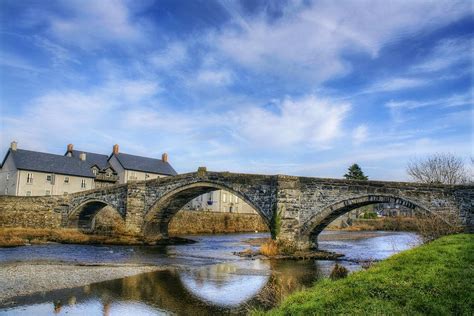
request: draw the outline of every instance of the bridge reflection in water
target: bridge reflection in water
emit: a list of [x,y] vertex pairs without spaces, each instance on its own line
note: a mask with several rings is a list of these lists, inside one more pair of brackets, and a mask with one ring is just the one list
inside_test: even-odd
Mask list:
[[249,309],[257,307],[268,308],[277,303],[279,297],[299,289],[310,286],[321,274],[316,262],[275,262],[256,260],[252,261],[240,260],[232,262],[200,267],[196,269],[165,270],[93,284],[78,288],[53,291],[45,295],[31,296],[17,299],[20,311],[25,314],[44,314],[91,315],[149,315],[164,314],[193,315],[246,314]]

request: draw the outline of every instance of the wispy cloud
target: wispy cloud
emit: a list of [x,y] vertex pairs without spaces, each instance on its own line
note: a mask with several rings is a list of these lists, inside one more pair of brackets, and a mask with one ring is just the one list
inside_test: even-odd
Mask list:
[[433,51],[427,59],[419,64],[415,65],[412,69],[413,72],[434,72],[447,69],[447,68],[467,62],[472,64],[472,54],[473,40],[469,38],[451,38],[442,40],[433,50]]

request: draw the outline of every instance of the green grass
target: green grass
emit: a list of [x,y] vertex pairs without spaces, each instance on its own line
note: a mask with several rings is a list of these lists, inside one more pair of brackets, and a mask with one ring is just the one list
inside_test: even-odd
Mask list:
[[258,311],[254,314],[283,315],[474,315],[474,234],[458,234],[444,237],[430,243],[393,256],[375,265],[368,270],[351,274],[345,279],[334,281],[325,279],[315,284],[313,288],[291,295],[277,308],[266,313]]

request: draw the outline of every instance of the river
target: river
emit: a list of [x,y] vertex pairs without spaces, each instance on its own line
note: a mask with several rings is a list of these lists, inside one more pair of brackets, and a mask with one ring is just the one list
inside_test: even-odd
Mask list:
[[[257,308],[270,308],[291,292],[311,286],[318,279],[328,276],[335,262],[322,260],[288,261],[253,260],[236,256],[232,253],[253,247],[244,241],[253,238],[260,238],[269,236],[261,233],[251,234],[241,234],[186,236],[199,242],[193,244],[158,247],[69,245],[51,244],[0,249],[0,264],[15,261],[25,262],[50,261],[90,263],[111,263],[150,264],[170,267],[163,271],[153,272],[76,288],[51,291],[17,298],[15,305],[0,308],[0,315],[107,315],[233,315],[246,314],[249,310]],[[345,254],[338,262],[352,271],[362,269],[358,261],[382,260],[393,254],[416,246],[419,242],[416,234],[405,232],[373,232],[367,233],[355,232],[325,231],[320,236],[319,245],[321,249]]]

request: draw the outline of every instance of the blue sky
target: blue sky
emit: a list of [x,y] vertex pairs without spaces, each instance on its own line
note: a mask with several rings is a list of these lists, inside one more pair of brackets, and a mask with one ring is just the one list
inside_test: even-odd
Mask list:
[[18,140],[19,147],[62,154],[69,142],[79,149],[109,154],[115,142],[127,153],[157,157],[166,151],[178,172],[194,171],[199,166],[207,166],[209,170],[330,177],[341,177],[351,163],[358,162],[371,179],[406,180],[405,166],[408,160],[438,152],[451,152],[467,160],[473,155],[474,119],[472,90],[474,17],[471,1],[380,1],[187,1],[108,1],[14,1],[0,0],[0,62],[1,152],[5,153],[11,140]]

